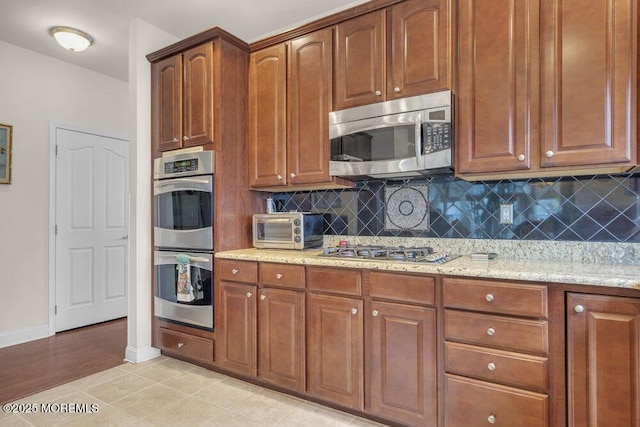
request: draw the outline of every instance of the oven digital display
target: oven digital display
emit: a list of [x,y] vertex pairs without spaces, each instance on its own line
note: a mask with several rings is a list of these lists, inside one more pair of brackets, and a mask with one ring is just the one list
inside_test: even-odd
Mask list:
[[182,160],[178,161],[168,162],[164,164],[164,173],[166,174],[186,172],[197,171],[198,169],[198,159],[196,158],[194,159]]

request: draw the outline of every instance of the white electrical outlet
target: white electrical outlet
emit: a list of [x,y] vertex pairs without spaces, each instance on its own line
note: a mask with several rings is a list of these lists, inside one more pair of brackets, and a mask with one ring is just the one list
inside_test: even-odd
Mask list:
[[513,204],[500,204],[499,214],[500,224],[513,224]]

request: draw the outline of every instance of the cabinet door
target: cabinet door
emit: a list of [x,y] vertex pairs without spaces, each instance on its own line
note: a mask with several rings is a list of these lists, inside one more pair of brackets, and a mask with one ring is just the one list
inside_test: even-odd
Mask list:
[[219,282],[219,294],[220,301],[218,306],[221,312],[218,318],[220,324],[215,327],[221,334],[220,365],[225,368],[243,374],[254,376],[257,370],[257,338],[256,313],[257,308],[256,299],[256,286],[250,285]]
[[259,376],[270,382],[300,392],[305,392],[305,375],[306,371],[305,360],[305,319],[304,292],[269,288],[265,288],[260,291],[259,314],[260,343]]
[[287,169],[289,174],[286,178],[290,184],[304,184],[326,182],[331,180],[328,172],[330,151],[330,145],[328,129],[328,116],[332,103],[332,28],[327,28],[293,40],[290,45],[288,84],[287,88],[288,102],[288,122]]
[[640,426],[640,300],[631,298],[611,297],[595,295],[569,294],[567,301],[567,326],[568,386],[569,400],[568,405],[570,426]]
[[538,65],[538,0],[464,0],[459,3],[459,56],[458,71],[459,75],[457,105],[458,126],[457,139],[458,174],[525,170],[530,168],[532,163],[531,154],[532,146],[537,146]]
[[541,40],[542,65],[541,96],[541,167],[622,163],[636,160],[636,133],[637,85],[636,76],[637,2],[629,0],[594,0],[586,2],[581,0],[542,0],[541,21],[543,30]]
[[286,44],[281,44],[252,53],[250,58],[249,79],[249,149],[250,185],[255,187],[268,186],[277,186],[286,184],[286,82],[287,75],[286,68]]
[[183,54],[184,68],[184,122],[183,143],[184,147],[208,144],[213,142],[214,137],[213,132],[213,49],[212,43],[208,43],[188,50]]
[[334,110],[338,110],[382,101],[385,93],[385,15],[384,9],[345,21],[336,26],[335,67],[335,87]]
[[356,409],[363,410],[364,404],[363,383],[364,379],[363,366],[363,302],[360,300],[322,295],[311,293],[309,297],[308,354],[308,392],[314,396]]
[[409,0],[400,3],[390,8],[391,41],[389,46],[390,56],[387,84],[387,98],[391,99],[404,97],[451,88],[452,74],[452,51],[453,25],[452,0]]
[[152,145],[156,151],[165,151],[181,148],[182,126],[182,55],[176,55],[157,62],[151,65],[152,73],[152,110],[151,114],[152,124]]
[[436,322],[435,309],[431,308],[417,307],[373,301],[371,305],[372,311],[370,316],[371,330],[371,410],[374,414],[412,426],[421,426],[433,424],[437,418],[437,407]]

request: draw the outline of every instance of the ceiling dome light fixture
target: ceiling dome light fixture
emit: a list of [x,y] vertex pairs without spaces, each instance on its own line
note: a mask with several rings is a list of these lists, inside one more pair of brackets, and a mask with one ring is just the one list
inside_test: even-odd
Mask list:
[[83,51],[93,44],[94,40],[89,34],[74,28],[62,26],[55,26],[50,28],[49,27],[49,32],[61,46],[70,51],[75,52],[79,52]]

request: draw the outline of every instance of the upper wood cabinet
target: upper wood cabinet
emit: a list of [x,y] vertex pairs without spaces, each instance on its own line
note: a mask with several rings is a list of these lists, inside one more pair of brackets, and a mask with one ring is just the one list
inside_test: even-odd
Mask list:
[[578,0],[541,0],[541,19],[543,31],[541,35],[541,167],[624,163],[634,164],[636,160],[637,132],[637,2],[629,0],[601,0],[585,2]]
[[409,0],[385,9],[376,11],[336,24],[334,110],[451,88],[452,72],[452,45],[453,35],[452,6],[449,0]]
[[637,94],[636,70],[637,11],[628,0],[599,0],[585,3],[581,1],[530,0],[518,1],[463,0],[459,4],[459,48],[457,108],[457,174],[464,178],[469,176],[507,173],[525,176],[535,175],[573,174],[582,169],[583,173],[626,171],[637,162],[636,134]]
[[287,48],[286,44],[280,44],[252,53],[250,58],[249,75],[249,155],[250,183],[253,187],[285,185],[286,167],[286,146],[287,140],[286,123],[286,89],[287,67],[286,56]]
[[249,101],[250,120],[249,125],[250,142],[249,147],[250,184],[253,189],[280,191],[329,187],[352,184],[328,175],[330,149],[328,133],[328,116],[332,102],[332,63],[333,29],[327,28],[295,39],[289,42],[267,48],[253,53],[250,60]]
[[152,144],[158,152],[186,147],[211,144],[213,140],[213,43],[209,42],[152,64]]
[[568,294],[567,301],[567,336],[568,420],[570,426],[640,426],[640,336],[640,300],[633,298],[612,297],[596,295]]

